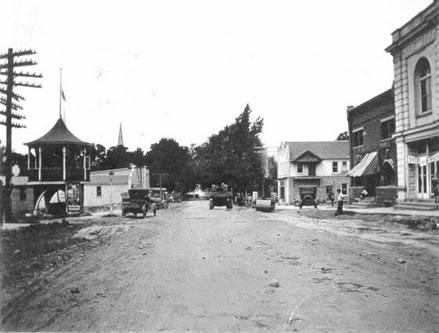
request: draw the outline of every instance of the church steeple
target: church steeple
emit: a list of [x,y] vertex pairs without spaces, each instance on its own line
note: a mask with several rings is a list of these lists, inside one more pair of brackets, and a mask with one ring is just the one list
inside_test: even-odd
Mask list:
[[120,127],[118,139],[118,146],[124,146],[123,139],[122,130],[122,126],[120,122]]

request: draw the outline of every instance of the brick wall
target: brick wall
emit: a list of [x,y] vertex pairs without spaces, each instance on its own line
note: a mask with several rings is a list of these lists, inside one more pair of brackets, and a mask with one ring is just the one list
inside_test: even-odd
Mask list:
[[381,206],[393,206],[396,202],[398,190],[399,189],[395,186],[385,186],[381,187],[377,187],[376,190],[376,202]]

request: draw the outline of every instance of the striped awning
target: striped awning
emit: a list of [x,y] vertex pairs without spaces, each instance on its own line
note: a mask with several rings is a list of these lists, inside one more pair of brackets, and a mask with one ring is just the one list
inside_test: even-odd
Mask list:
[[348,176],[353,177],[359,177],[363,176],[372,175],[378,173],[378,156],[377,152],[370,152],[372,153],[367,153],[360,162],[360,163],[355,166],[354,168],[349,171]]

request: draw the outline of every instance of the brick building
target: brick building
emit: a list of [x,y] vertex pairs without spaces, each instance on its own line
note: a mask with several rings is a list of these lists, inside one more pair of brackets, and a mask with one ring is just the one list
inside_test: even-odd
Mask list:
[[370,196],[374,197],[379,204],[395,203],[397,187],[397,158],[395,141],[392,137],[395,132],[395,127],[394,98],[393,89],[390,89],[356,107],[348,107],[347,111],[348,127],[350,142],[349,152],[351,169],[349,175],[351,178],[351,185],[349,193],[351,202],[355,198],[359,198],[362,188],[365,186]]
[[314,193],[316,199],[320,201],[327,201],[329,191],[335,192],[338,188],[342,189],[343,193],[347,194],[350,179],[346,176],[349,169],[349,145],[348,141],[326,141],[324,142],[283,142],[279,148],[278,161],[278,196],[280,200],[288,204],[292,204],[301,200],[304,193]]
[[397,154],[398,201],[414,200],[429,201],[433,197],[432,180],[433,176],[439,172],[439,30],[439,0],[434,0],[432,4],[418,14],[392,34],[392,44],[385,50],[393,56],[394,68],[395,121],[396,130],[394,136],[396,144]]

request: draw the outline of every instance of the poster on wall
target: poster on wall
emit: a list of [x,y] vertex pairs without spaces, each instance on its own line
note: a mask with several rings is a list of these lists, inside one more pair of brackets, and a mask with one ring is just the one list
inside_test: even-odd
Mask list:
[[67,192],[67,199],[66,203],[67,207],[67,213],[69,214],[73,214],[80,213],[81,211],[81,191],[80,184],[68,184],[66,194]]

